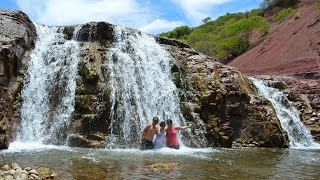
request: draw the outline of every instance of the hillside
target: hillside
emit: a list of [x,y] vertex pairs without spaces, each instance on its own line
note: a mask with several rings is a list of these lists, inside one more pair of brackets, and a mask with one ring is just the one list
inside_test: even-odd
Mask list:
[[320,66],[319,62],[320,48],[320,9],[315,6],[316,0],[301,0],[297,9],[299,17],[298,18],[290,17],[286,18],[285,20],[273,23],[269,34],[262,38],[256,40],[256,45],[249,50],[233,60],[228,65],[236,67],[242,72],[246,74],[292,74],[318,71]]

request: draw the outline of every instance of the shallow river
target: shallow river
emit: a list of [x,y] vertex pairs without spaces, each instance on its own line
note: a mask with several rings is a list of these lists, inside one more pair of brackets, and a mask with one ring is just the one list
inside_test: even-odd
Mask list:
[[[90,149],[50,146],[24,144],[20,144],[15,147],[11,146],[9,150],[0,151],[0,165],[9,164],[15,162],[24,167],[28,166],[37,167],[41,166],[48,167],[57,174],[57,179],[125,179],[230,179],[319,179],[320,175],[320,150],[270,149],[214,149],[210,148],[200,149],[183,148],[179,150],[174,150],[165,148],[158,151],[141,151],[136,149],[124,150]],[[155,163],[177,163],[170,168],[153,168],[149,166]]]

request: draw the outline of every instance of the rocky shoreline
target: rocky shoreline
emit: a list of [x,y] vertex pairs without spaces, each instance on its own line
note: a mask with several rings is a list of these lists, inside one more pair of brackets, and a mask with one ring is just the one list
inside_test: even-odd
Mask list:
[[23,168],[16,163],[12,163],[12,165],[11,166],[7,164],[1,167],[0,170],[0,180],[32,180],[51,179],[55,179],[55,173],[53,172],[48,168],[44,167],[32,168],[28,166],[24,168]]

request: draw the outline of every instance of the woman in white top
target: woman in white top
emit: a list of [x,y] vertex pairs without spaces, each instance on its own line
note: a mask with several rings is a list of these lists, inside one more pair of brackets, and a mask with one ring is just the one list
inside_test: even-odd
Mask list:
[[154,141],[153,148],[156,149],[161,149],[163,146],[165,138],[165,125],[166,125],[164,121],[161,121],[160,124],[160,129],[158,133],[157,131],[156,137]]

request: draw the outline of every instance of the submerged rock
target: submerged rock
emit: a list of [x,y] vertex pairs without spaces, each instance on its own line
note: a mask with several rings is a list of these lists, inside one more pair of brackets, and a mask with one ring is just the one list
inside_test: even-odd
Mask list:
[[93,148],[105,148],[106,146],[106,142],[104,136],[94,135],[90,135],[86,136],[78,134],[73,134],[68,137],[68,145],[72,147],[76,147]]
[[156,170],[171,170],[179,166],[181,164],[179,163],[154,163],[156,164],[152,164],[145,167],[150,168]]

